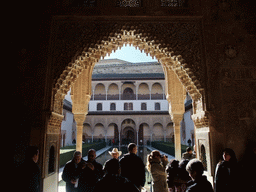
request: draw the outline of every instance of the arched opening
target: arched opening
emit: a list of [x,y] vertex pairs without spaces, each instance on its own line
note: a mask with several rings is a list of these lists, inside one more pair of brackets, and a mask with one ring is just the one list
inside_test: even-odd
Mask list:
[[104,85],[100,83],[101,84],[97,84],[95,87],[94,94],[94,100],[106,100],[106,92],[105,87]]
[[123,92],[122,99],[125,100],[134,100],[135,99],[135,95],[133,89],[128,87],[129,88],[125,88]]
[[163,125],[159,123],[157,123],[153,125],[153,141],[164,141],[164,134]]
[[113,84],[109,85],[107,93],[107,100],[118,100],[119,98],[119,91],[118,87],[115,83],[111,83]]
[[206,151],[205,146],[202,144],[200,148],[200,160],[202,161],[204,168],[205,171],[207,171],[207,166]]
[[135,133],[133,128],[128,126],[123,129],[123,133],[122,144],[124,145],[128,145],[130,143],[135,143]]
[[[124,36],[117,37],[124,43],[128,43],[127,37],[131,37],[132,41],[136,46],[138,48],[154,56],[159,60],[163,67],[166,78],[166,97],[170,104],[169,111],[173,120],[176,120],[175,124],[177,127],[179,120],[179,115],[183,113],[183,110],[177,98],[183,98],[185,87],[193,99],[195,104],[195,110],[201,114],[199,115],[194,114],[194,120],[202,123],[201,121],[204,117],[204,105],[202,105],[203,100],[200,91],[203,92],[202,88],[199,92],[200,82],[196,78],[193,73],[186,65],[186,64],[180,55],[174,55],[170,52],[154,45],[151,52],[150,43],[145,46],[140,46],[140,41],[133,39],[134,32],[130,32],[124,31]],[[87,82],[83,92],[87,101],[91,94],[90,84],[90,78],[95,62],[87,61],[87,57],[80,56],[76,63],[72,63],[70,68],[74,69],[70,74],[69,69],[65,72],[57,82],[53,108],[58,112],[59,111],[58,96],[66,91],[65,83],[72,81],[67,87],[73,86],[73,94],[77,94],[78,86],[75,85],[80,81]],[[125,82],[122,87],[122,100],[133,100],[136,96],[134,86],[131,82]],[[105,45],[100,45],[98,48],[92,49],[93,51],[89,58],[94,57],[96,62],[101,56],[104,57],[108,52],[99,53],[97,50],[101,50]],[[124,135],[124,128],[122,125],[122,137],[125,137],[129,139],[137,139],[134,131],[127,129]],[[152,140],[163,140],[163,138],[159,139],[159,135],[154,131],[151,135],[154,139]],[[75,108],[74,112],[77,113],[81,112],[86,114],[86,111]],[[208,119],[205,120],[200,126],[208,126]],[[109,46],[110,50],[115,50],[120,46]],[[176,128],[173,137],[178,137],[179,133]],[[103,137],[105,133],[101,132],[98,137]],[[83,68],[89,64],[89,62],[91,67]],[[102,86],[99,86],[100,90],[104,90]],[[144,38],[135,35],[138,39]],[[180,151],[180,147],[177,147],[177,151]],[[181,82],[185,86],[180,86]],[[127,109],[130,110],[129,103]],[[158,124],[155,129],[159,129]],[[79,68],[80,70],[73,72]],[[163,125],[162,127],[162,133],[163,131]],[[178,154],[177,158],[179,158],[179,154]]]
[[138,99],[141,100],[149,100],[150,98],[150,94],[149,87],[146,83],[142,83],[139,85],[138,92]]
[[151,99],[153,100],[160,99],[164,99],[164,94],[162,86],[160,83],[155,83],[152,85],[151,94]]
[[55,172],[55,148],[53,145],[50,147],[49,154],[49,160],[48,163],[49,161],[48,166],[48,174],[51,174]]

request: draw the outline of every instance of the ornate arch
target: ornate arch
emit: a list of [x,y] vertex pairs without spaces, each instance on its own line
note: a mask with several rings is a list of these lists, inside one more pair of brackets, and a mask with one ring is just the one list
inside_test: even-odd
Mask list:
[[[158,35],[151,33],[146,33],[153,30],[149,28],[149,24],[142,26],[140,24],[134,25],[127,24],[119,28],[115,27],[113,33],[107,33],[99,40],[93,43],[84,45],[82,51],[77,51],[75,59],[67,65],[60,76],[57,80],[54,87],[55,97],[59,95],[65,95],[70,88],[84,69],[90,69],[91,73],[96,62],[108,55],[114,50],[114,51],[126,44],[133,45],[138,49],[153,57],[156,57],[166,69],[172,69],[190,94],[195,102],[197,100],[203,96],[199,93],[203,91],[200,75],[199,74],[201,70],[199,65],[200,55],[198,48],[194,47],[194,53],[185,53],[191,51],[184,45],[180,46],[184,40],[179,37],[185,34],[189,41],[185,44],[188,46],[190,40],[198,43],[197,35],[193,33],[189,35],[189,27],[194,29],[196,25],[194,24],[184,24],[172,23],[169,30],[164,32],[167,34],[160,33],[161,35],[170,41],[164,40],[160,37],[159,31],[154,31]],[[171,38],[165,35],[175,35],[179,39],[175,41]],[[187,59],[183,59],[183,53]],[[187,60],[194,63],[187,63]],[[158,29],[155,25],[153,29]],[[88,94],[92,91],[89,89]],[[183,30],[181,31],[173,31],[176,30]],[[177,29],[174,27],[180,27]],[[180,49],[184,47],[184,50]],[[182,26],[175,26],[180,25]]]

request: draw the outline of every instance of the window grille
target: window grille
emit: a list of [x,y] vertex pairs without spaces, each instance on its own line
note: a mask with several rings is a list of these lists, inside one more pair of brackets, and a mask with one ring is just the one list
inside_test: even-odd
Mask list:
[[145,103],[141,103],[141,110],[147,110],[147,104]]
[[133,110],[133,103],[124,103],[124,110]]
[[161,6],[164,7],[187,7],[187,0],[161,0]]
[[155,103],[155,110],[161,110],[161,108],[160,103]]
[[110,105],[110,109],[111,111],[115,111],[116,109],[116,104],[115,103],[111,103]]
[[102,103],[98,103],[97,106],[97,111],[102,111]]
[[141,0],[117,0],[117,4],[116,2],[117,7],[141,7]]

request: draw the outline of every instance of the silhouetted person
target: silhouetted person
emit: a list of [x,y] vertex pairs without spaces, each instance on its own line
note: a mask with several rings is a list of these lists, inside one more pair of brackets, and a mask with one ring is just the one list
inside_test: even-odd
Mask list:
[[167,170],[167,179],[168,187],[170,192],[174,192],[176,191],[175,187],[176,189],[175,183],[178,179],[179,167],[179,161],[174,159],[172,159],[171,161],[170,159],[169,167],[168,165],[166,172]]
[[207,180],[206,176],[203,176],[204,168],[202,162],[196,159],[192,159],[194,160],[190,160],[186,167],[186,169],[190,176],[192,180],[187,183],[187,188],[186,192],[213,192],[213,189],[211,183]]
[[98,182],[97,182],[93,192],[101,192],[105,191],[118,192],[122,191],[123,192],[139,192],[139,189],[135,187],[135,185],[126,178],[125,178],[120,175],[121,171],[120,164],[118,160],[119,159],[112,158],[105,163],[105,169],[106,173],[104,177]]
[[96,152],[94,149],[90,149],[88,152],[88,161],[87,161],[83,163],[81,172],[79,176],[78,189],[79,192],[92,192],[95,186],[96,182],[100,180],[103,176],[104,172],[103,173],[102,165],[97,162],[96,161]]
[[40,190],[40,179],[41,179],[39,166],[37,164],[39,157],[39,151],[38,147],[34,146],[29,146],[26,151],[24,163],[18,168],[18,177],[19,179],[18,184],[19,186],[18,187],[19,191],[34,192],[39,192]]
[[191,160],[191,159],[195,158],[195,155],[190,147],[187,147],[186,150],[186,152],[182,154],[182,158],[185,159]]
[[78,177],[80,169],[81,169],[81,164],[85,162],[82,158],[82,156],[81,152],[77,151],[75,151],[73,157],[73,158],[71,161],[67,162],[65,166],[63,171],[62,178],[66,183],[66,192],[76,192],[77,190],[77,185],[79,181]]
[[215,176],[215,190],[216,192],[233,191],[237,189],[237,171],[237,161],[236,156],[233,150],[229,148],[226,148],[223,152],[223,161],[217,164]]
[[141,158],[136,155],[137,151],[137,147],[136,144],[132,143],[131,142],[128,146],[128,153],[124,155],[124,157],[120,160],[121,168],[121,176],[128,178],[136,187],[140,189],[144,186],[145,182],[145,166]]

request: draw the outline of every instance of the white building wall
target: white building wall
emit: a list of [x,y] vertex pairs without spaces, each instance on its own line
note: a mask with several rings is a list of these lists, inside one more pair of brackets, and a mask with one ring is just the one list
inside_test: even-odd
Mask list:
[[[63,109],[63,115],[65,112],[65,118],[62,122],[61,126],[61,130],[66,132],[65,135],[65,146],[71,145],[72,143],[72,127],[74,126],[73,123],[73,113],[67,110]],[[63,140],[62,141],[63,143]]]
[[[181,138],[181,144],[188,145],[187,141],[190,139],[193,142],[192,134],[194,134],[194,123],[192,119],[191,118],[191,114],[192,110],[191,112],[192,109],[187,110],[184,114],[184,118],[185,130],[185,139],[183,139]],[[182,138],[182,129],[181,131],[181,136]]]
[[155,103],[160,103],[161,108],[160,111],[168,111],[169,108],[167,100],[104,100],[92,101],[92,99],[89,103],[89,111],[97,111],[97,105],[98,103],[102,103],[102,111],[110,111],[110,105],[111,103],[115,103],[116,105],[116,111],[124,111],[124,103],[133,103],[133,110],[131,111],[141,111],[141,103],[146,103],[147,105],[147,110],[145,111],[155,111]]

